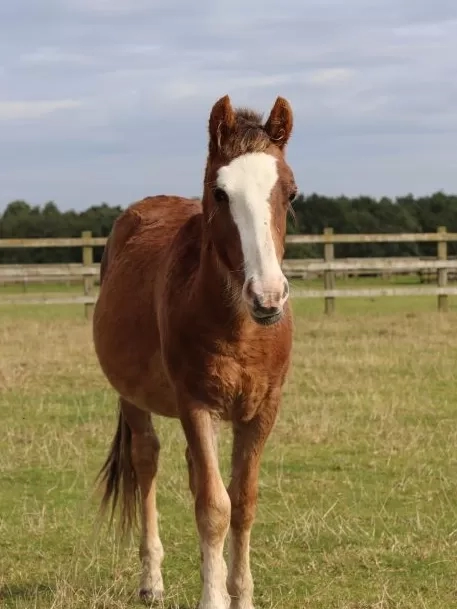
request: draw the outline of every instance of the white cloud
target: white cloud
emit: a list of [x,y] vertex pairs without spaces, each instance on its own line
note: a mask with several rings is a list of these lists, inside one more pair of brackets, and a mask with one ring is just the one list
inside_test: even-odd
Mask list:
[[310,82],[314,84],[320,85],[324,85],[337,86],[341,83],[345,83],[351,80],[354,74],[354,70],[347,68],[330,68],[324,69],[317,70],[311,73],[310,78]]
[[62,110],[71,110],[81,106],[82,102],[75,100],[67,99],[69,100],[44,100],[22,101],[0,101],[0,121],[11,121],[29,119],[37,119],[49,114]]
[[22,54],[19,59],[20,63],[26,66],[43,66],[52,65],[61,66],[65,64],[75,64],[84,66],[94,63],[94,56],[90,56],[83,53],[70,52],[62,50],[57,47],[40,47],[32,51]]
[[149,4],[147,0],[64,0],[64,4],[72,11],[79,12],[95,13],[105,15],[123,15],[146,10]]

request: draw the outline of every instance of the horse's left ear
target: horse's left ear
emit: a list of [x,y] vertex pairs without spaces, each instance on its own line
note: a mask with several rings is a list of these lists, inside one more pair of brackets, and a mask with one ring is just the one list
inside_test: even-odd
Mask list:
[[293,126],[293,114],[291,106],[285,98],[277,97],[276,101],[264,126],[265,130],[274,144],[276,144],[281,150],[285,147],[290,137]]

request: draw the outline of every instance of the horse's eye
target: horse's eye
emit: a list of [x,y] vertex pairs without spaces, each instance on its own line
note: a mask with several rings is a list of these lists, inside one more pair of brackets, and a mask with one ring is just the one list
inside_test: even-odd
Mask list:
[[215,188],[214,191],[214,197],[217,202],[221,203],[228,202],[228,196],[226,192],[223,189],[219,188]]
[[294,191],[294,192],[290,194],[288,199],[291,204],[296,198],[297,196],[297,191]]

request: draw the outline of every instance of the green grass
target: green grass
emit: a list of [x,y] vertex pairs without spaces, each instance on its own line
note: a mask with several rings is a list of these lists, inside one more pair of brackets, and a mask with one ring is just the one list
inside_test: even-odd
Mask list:
[[[256,609],[450,609],[457,606],[457,406],[456,402],[457,310],[451,297],[449,314],[436,313],[436,298],[421,298],[348,299],[337,301],[337,313],[332,319],[322,316],[322,301],[295,300],[296,322],[293,365],[285,391],[282,413],[265,450],[261,471],[258,515],[251,540]],[[2,434],[0,453],[0,607],[20,609],[88,609],[140,607],[135,595],[139,568],[136,539],[121,547],[106,526],[96,527],[98,500],[92,483],[104,459],[115,428],[115,397],[101,374],[93,352],[90,325],[83,320],[82,307],[0,307],[0,410]],[[158,495],[161,535],[166,554],[163,567],[167,595],[165,608],[195,608],[200,588],[197,539],[185,465],[183,436],[178,422],[156,419],[162,446]],[[221,437],[222,468],[226,477],[231,436],[228,429]]]

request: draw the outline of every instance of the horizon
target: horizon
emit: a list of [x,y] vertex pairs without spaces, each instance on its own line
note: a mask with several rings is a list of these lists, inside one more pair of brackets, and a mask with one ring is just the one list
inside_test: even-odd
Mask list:
[[[396,204],[399,200],[411,198],[415,201],[426,200],[438,195],[444,196],[446,198],[457,197],[457,192],[449,192],[442,190],[429,193],[417,196],[411,193],[411,192],[390,197],[385,195],[377,197],[362,193],[354,196],[349,196],[342,194],[331,196],[317,192],[306,193],[299,191],[297,195],[297,199],[303,196],[304,200],[314,197],[325,199],[325,198],[334,200],[343,199],[350,201],[361,199],[369,199],[378,204],[387,199],[391,204]],[[2,216],[7,209],[9,205],[20,202],[28,205],[32,209],[39,208],[41,212],[45,206],[49,204],[54,204],[60,213],[83,213],[93,208],[97,208],[106,205],[110,208],[120,207],[124,211],[131,203],[125,205],[119,204],[112,204],[107,201],[103,201],[78,208],[62,208],[56,201],[52,199],[39,203],[32,203],[22,198],[17,198],[10,201],[2,207],[0,204],[0,216]],[[196,196],[185,196],[184,198],[201,200],[201,198]]]

